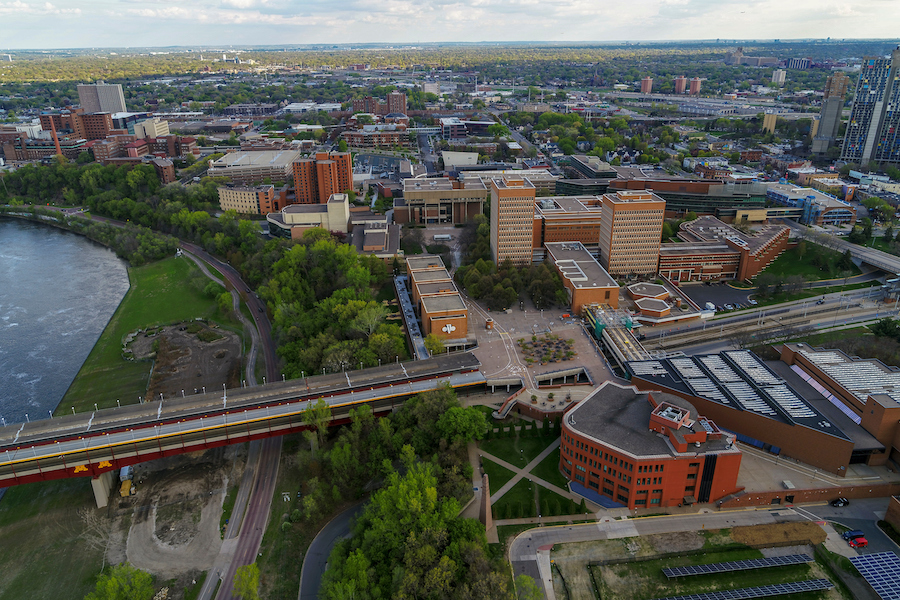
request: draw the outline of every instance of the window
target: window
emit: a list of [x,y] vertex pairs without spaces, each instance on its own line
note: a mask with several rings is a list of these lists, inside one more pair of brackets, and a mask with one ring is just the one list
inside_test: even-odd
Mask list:
[[585,480],[584,476],[576,474],[575,479],[583,483],[585,482]]
[[699,463],[690,463],[689,466],[689,468],[699,468]]
[[656,494],[662,494],[663,490],[661,489],[655,489],[651,491],[653,492],[651,493]]
[[685,494],[693,493],[695,490],[695,486],[689,486],[685,488]]
[[587,484],[591,487],[599,490],[599,486],[597,482],[594,482],[592,481]]
[[646,506],[646,499],[636,499],[635,501],[635,505],[642,505]]
[[576,466],[576,470],[583,471],[581,472],[586,472],[586,470],[584,466],[578,465]]
[[652,505],[656,505],[660,504],[660,499],[658,498],[654,498],[650,500],[650,504]]
[[604,487],[603,489],[602,487],[602,492],[607,495],[611,497],[612,497],[613,493],[614,493],[612,489]]
[[617,499],[621,502],[625,504],[627,504],[629,500],[627,496],[622,496],[624,495],[621,494],[617,495]]
[[695,480],[697,477],[697,475],[693,473],[687,475],[687,479],[690,480]]

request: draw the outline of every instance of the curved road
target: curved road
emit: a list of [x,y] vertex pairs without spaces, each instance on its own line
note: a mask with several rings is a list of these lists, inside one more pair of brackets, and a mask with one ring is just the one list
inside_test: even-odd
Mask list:
[[364,503],[360,502],[341,513],[328,522],[316,536],[310,545],[304,558],[301,573],[298,600],[317,600],[321,583],[322,576],[325,571],[330,553],[337,542],[351,533],[350,525],[353,519],[362,512]]

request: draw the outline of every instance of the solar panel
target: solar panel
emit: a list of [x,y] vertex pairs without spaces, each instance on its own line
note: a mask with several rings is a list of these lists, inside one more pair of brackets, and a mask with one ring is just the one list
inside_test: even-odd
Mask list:
[[808,554],[794,554],[792,555],[780,556],[765,558],[734,561],[662,569],[663,574],[668,578],[683,577],[687,576],[748,570],[807,563],[814,561]]
[[731,590],[727,590],[662,598],[658,600],[744,600],[815,591],[827,590],[835,587],[828,579],[815,579],[802,581]]
[[850,557],[851,562],[863,576],[882,600],[891,600],[900,599],[900,558],[892,552],[884,552],[880,553],[867,554]]

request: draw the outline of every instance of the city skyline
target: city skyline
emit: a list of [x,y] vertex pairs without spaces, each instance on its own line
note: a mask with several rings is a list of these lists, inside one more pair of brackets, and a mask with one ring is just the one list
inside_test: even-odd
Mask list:
[[853,4],[799,0],[786,5],[775,0],[738,1],[686,0],[645,0],[624,8],[600,8],[590,0],[559,0],[548,4],[531,0],[425,0],[351,1],[338,6],[319,0],[201,0],[187,7],[173,0],[162,0],[150,6],[136,0],[71,0],[55,3],[44,0],[0,0],[0,17],[8,26],[0,43],[5,49],[154,47],[196,45],[267,45],[392,43],[554,41],[633,41],[715,39],[793,39],[814,38],[851,39],[894,38],[900,28],[900,17],[889,0],[861,0]]

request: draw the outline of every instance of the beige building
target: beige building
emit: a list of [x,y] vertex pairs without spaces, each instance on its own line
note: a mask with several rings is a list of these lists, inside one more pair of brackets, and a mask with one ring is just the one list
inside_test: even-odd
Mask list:
[[86,113],[110,112],[108,113],[126,112],[126,107],[122,88],[121,84],[107,84],[99,80],[96,84],[77,84],[77,91],[79,98],[79,102]]
[[602,198],[603,211],[601,220],[599,246],[601,264],[611,275],[651,274],[657,271],[662,228],[666,201],[649,191],[623,191],[605,194]]
[[263,214],[273,201],[275,194],[273,185],[261,185],[253,187],[219,187],[218,191],[220,206],[223,211],[233,210],[242,214]]
[[235,183],[245,184],[262,182],[269,178],[272,182],[288,180],[291,176],[293,164],[300,156],[300,152],[296,150],[283,150],[279,151],[244,152],[240,151],[227,154],[219,159],[210,163],[208,171],[208,175],[212,177],[223,176],[231,178]]
[[556,194],[556,184],[560,177],[544,169],[532,169],[528,170],[512,169],[504,170],[482,171],[460,171],[458,178],[467,188],[474,179],[481,180],[488,190],[492,179],[508,176],[518,178],[526,177],[535,188],[537,196],[551,196]]
[[330,231],[345,233],[350,231],[351,214],[349,208],[349,195],[340,193],[332,195],[326,204],[295,204],[284,207],[280,212],[267,214],[270,235],[294,239],[300,238],[307,229],[318,227]]
[[524,178],[503,177],[491,180],[491,201],[490,240],[492,255],[498,265],[509,258],[513,264],[523,266],[530,265],[532,260],[533,226],[535,210],[535,189],[531,182]]
[[135,123],[134,128],[134,134],[136,139],[161,137],[170,135],[169,125],[167,121],[158,118],[154,118]]
[[410,179],[403,180],[404,188],[403,198],[394,201],[394,218],[396,223],[441,224],[464,224],[477,215],[483,213],[483,205],[488,196],[488,190],[478,178],[463,183],[446,178]]
[[773,113],[768,113],[764,115],[763,122],[763,131],[774,133],[776,128],[777,120],[777,115]]

